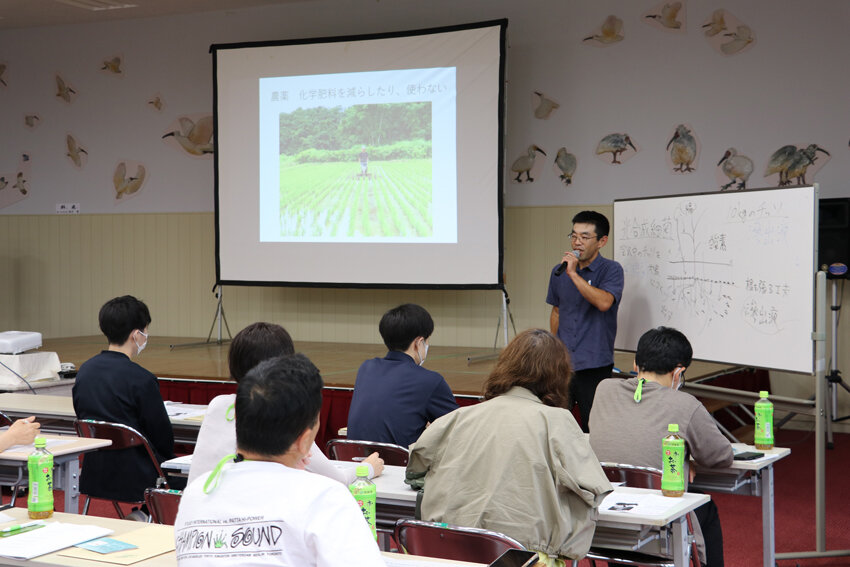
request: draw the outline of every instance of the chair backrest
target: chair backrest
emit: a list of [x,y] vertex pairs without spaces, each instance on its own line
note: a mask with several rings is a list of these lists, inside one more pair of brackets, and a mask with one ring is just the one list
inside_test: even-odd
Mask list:
[[407,466],[409,458],[409,451],[403,446],[387,443],[342,439],[330,439],[326,446],[326,453],[330,459],[346,461],[361,461],[372,453],[377,452],[387,465]]
[[76,431],[80,437],[90,438],[107,439],[112,441],[112,445],[98,449],[102,451],[124,449],[134,447],[142,447],[147,452],[156,471],[157,477],[156,488],[168,488],[165,474],[164,474],[149,442],[141,433],[132,427],[117,423],[84,419],[76,419],[74,423]]
[[662,471],[654,468],[624,464],[605,462],[599,463],[610,482],[619,482],[630,487],[656,489],[656,490],[661,488]]
[[174,525],[176,518],[182,493],[181,491],[153,488],[147,488],[145,491],[145,501],[153,522],[161,524]]
[[489,564],[509,549],[526,549],[519,542],[501,533],[482,529],[454,526],[446,524],[407,519],[401,519],[396,522],[394,535],[397,543],[409,554],[445,559]]
[[13,421],[12,419],[8,417],[5,413],[1,412],[0,413],[0,427],[8,426],[12,425]]

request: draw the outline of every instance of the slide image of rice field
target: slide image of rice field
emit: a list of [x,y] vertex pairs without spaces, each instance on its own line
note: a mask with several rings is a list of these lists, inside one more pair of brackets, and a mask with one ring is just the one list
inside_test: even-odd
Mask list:
[[288,238],[312,238],[331,241],[355,238],[389,238],[406,239],[427,238],[433,236],[432,197],[432,162],[430,158],[418,159],[368,160],[368,174],[363,173],[357,160],[342,162],[319,162],[295,164],[281,156],[280,181],[280,216],[281,236]]

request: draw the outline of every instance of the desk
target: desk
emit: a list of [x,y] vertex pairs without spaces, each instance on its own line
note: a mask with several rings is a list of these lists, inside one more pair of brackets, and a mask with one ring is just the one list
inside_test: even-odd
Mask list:
[[[600,509],[593,545],[597,547],[636,550],[636,546],[651,553],[660,551],[661,547],[669,547],[676,565],[682,567],[687,565],[688,550],[686,514],[710,500],[706,494],[686,493],[682,498],[669,499],[673,505],[662,514],[649,516],[626,512]],[[417,493],[404,483],[405,467],[386,465],[382,476],[373,479],[377,489],[377,521],[387,526],[394,524],[396,519],[404,517],[413,517]],[[627,487],[615,487],[615,493],[621,494],[627,499],[629,494],[658,494],[659,491]],[[669,527],[672,531],[672,540],[666,538],[665,534],[649,536],[644,528],[653,528],[660,532]],[[651,545],[653,549],[647,549],[645,545]]]
[[[54,435],[42,435],[47,439],[72,439],[72,442],[47,449],[53,454],[54,466],[54,485],[56,489],[64,490],[64,509],[70,513],[77,514],[79,509],[79,485],[78,481],[80,473],[79,458],[81,454],[111,445],[111,440],[73,437]],[[19,479],[27,478],[23,473],[27,465],[27,459],[32,450],[27,448],[20,450],[6,450],[0,454],[0,467],[17,468]]]
[[[0,410],[13,419],[17,419],[35,415],[42,424],[42,431],[47,433],[68,434],[76,434],[73,423],[76,418],[71,397],[66,396],[32,395],[28,394],[4,393],[0,396]],[[175,417],[170,419],[173,428],[175,443],[195,444],[203,418],[183,418]]]
[[[123,534],[140,529],[146,530],[152,538],[174,542],[173,526],[143,523],[92,516],[82,516],[60,513],[55,513],[50,521],[101,526],[113,530],[113,534],[109,536],[120,540]],[[27,567],[109,567],[109,563],[99,562],[62,556],[55,552],[26,561],[1,558],[2,564],[7,565]],[[433,563],[435,567],[442,565],[462,567],[486,567],[486,565],[399,554],[382,553],[387,558],[391,558],[395,564],[428,562]],[[133,564],[133,567],[176,567],[177,563],[174,550]],[[0,524],[0,528],[28,520],[26,510],[22,508],[15,508],[3,512],[15,518],[15,523]]]
[[695,480],[690,485],[701,490],[736,494],[760,496],[762,504],[763,544],[763,567],[774,567],[776,558],[775,546],[774,505],[774,463],[790,454],[791,449],[775,447],[770,450],[759,450],[750,445],[737,443],[732,445],[738,451],[757,451],[765,453],[765,458],[754,461],[734,461],[729,469],[704,469],[697,467]]

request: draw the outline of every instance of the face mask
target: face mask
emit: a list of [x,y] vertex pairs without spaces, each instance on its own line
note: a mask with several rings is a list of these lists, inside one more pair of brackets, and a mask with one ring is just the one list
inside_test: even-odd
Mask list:
[[678,391],[682,388],[684,381],[684,370],[679,374],[678,379],[678,381],[674,387],[674,390]]
[[138,332],[145,337],[145,341],[140,346],[136,341],[134,337],[134,342],[136,345],[138,350],[137,351],[137,356],[144,350],[147,344],[148,340],[148,335],[145,333],[141,331]]
[[420,355],[420,360],[419,364],[421,367],[424,363],[428,353],[429,345],[428,343],[424,343],[425,348],[425,352],[424,355]]

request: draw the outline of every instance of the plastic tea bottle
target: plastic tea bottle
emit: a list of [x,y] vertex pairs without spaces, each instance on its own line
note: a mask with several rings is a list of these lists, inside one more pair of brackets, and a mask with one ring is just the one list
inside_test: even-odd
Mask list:
[[668,435],[662,439],[662,479],[661,488],[663,496],[674,497],[679,497],[683,495],[685,491],[685,480],[684,469],[685,447],[684,439],[678,435],[679,428],[678,424],[668,424]]
[[28,456],[28,464],[29,486],[27,504],[29,518],[34,519],[50,518],[53,514],[54,509],[53,488],[53,455],[46,450],[46,439],[38,436],[34,441],[35,450]]
[[356,479],[349,487],[350,491],[355,498],[372,532],[374,538],[377,540],[376,523],[376,487],[372,481],[368,478],[369,469],[367,465],[358,465],[356,469]]
[[754,404],[755,414],[755,447],[761,450],[772,449],[774,445],[773,418],[773,404],[768,400],[768,391],[759,391],[760,399]]

